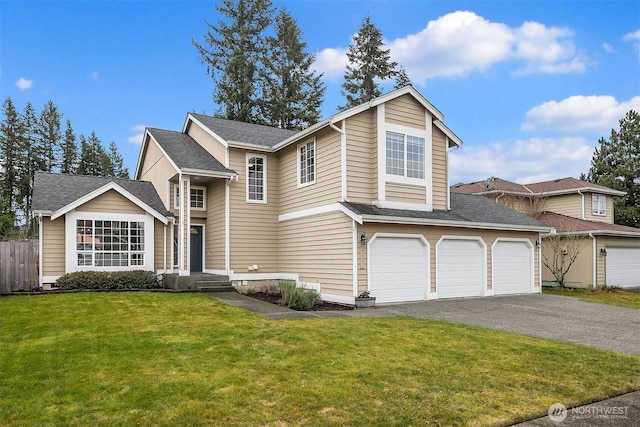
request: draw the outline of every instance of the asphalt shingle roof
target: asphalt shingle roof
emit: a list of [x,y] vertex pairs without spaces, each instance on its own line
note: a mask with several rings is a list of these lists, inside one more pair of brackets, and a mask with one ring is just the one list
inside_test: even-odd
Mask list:
[[271,148],[275,145],[296,134],[298,131],[277,128],[219,118],[198,114],[190,114],[212,131],[228,142],[229,141],[252,144]]
[[450,194],[451,206],[451,211],[444,210],[422,211],[383,208],[367,204],[345,202],[342,204],[355,213],[360,215],[410,219],[461,222],[494,224],[502,226],[548,228],[550,227],[535,219],[481,196],[452,193]]
[[138,181],[109,177],[100,177],[80,175],[56,174],[36,171],[33,191],[32,210],[38,211],[52,212],[62,208],[111,182],[115,183],[153,209],[162,215],[169,217],[173,216],[165,207],[152,184],[146,181]]
[[192,138],[188,135],[181,132],[152,128],[148,128],[147,130],[163,149],[178,168],[184,169],[230,173],[236,173],[224,167],[221,162],[214,157]]
[[560,233],[589,232],[604,234],[636,234],[640,238],[640,228],[629,227],[623,225],[594,221],[584,220],[548,211],[543,213],[537,218],[541,221],[553,227]]

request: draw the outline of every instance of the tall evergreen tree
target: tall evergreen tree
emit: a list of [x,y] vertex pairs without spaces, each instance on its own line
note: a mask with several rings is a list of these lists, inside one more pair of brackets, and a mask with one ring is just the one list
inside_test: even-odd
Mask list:
[[38,125],[38,129],[40,140],[40,147],[43,158],[43,170],[47,172],[52,172],[59,167],[62,135],[61,130],[61,115],[55,105],[52,101],[48,101],[41,112]]
[[320,109],[323,99],[325,89],[321,80],[322,74],[317,75],[310,69],[316,56],[306,52],[307,45],[302,39],[301,31],[294,18],[285,10],[280,10],[275,19],[275,36],[266,37],[269,48],[269,53],[265,59],[263,86],[263,99],[260,105],[263,119],[268,125],[286,129],[300,130],[319,121],[320,117]]
[[60,173],[75,174],[77,169],[78,153],[78,149],[76,141],[76,136],[72,127],[70,120],[66,120],[66,127],[64,139],[61,149],[61,154]]
[[614,198],[614,223],[635,227],[640,227],[640,113],[630,110],[620,122],[619,132],[612,128],[609,140],[602,138],[598,140],[599,146],[595,151],[591,163],[591,167],[587,176],[588,181],[626,192],[626,196]]
[[390,49],[384,49],[382,32],[372,23],[368,15],[363,21],[362,25],[355,36],[347,52],[348,63],[345,71],[341,94],[346,97],[347,104],[341,109],[347,109],[376,98],[382,94],[378,81],[396,78],[398,63],[391,61]]
[[109,150],[107,154],[107,165],[108,171],[110,176],[121,178],[129,179],[129,173],[128,169],[123,167],[123,159],[122,155],[117,151],[117,146],[113,140],[109,146]]
[[394,89],[399,89],[412,84],[404,66],[400,65],[398,70],[396,74],[395,80],[396,84],[395,83]]
[[24,123],[11,98],[7,98],[4,102],[2,108],[4,119],[0,124],[0,198],[3,198],[8,205],[10,211],[15,213],[19,208],[19,188],[22,159],[24,155],[24,133],[25,135]]
[[1,241],[14,234],[15,230],[15,225],[16,221],[14,212],[13,212],[5,195],[0,193],[0,241]]
[[204,45],[192,40],[199,53],[201,62],[207,66],[207,73],[212,77],[214,84],[213,100],[220,108],[219,114],[223,117],[244,122],[254,123],[259,122],[258,113],[258,101],[261,96],[259,92],[259,71],[263,64],[266,53],[264,33],[270,24],[273,13],[271,0],[222,0],[221,4],[215,6],[219,13],[227,18],[226,22],[221,19],[215,26],[206,21],[207,29]]
[[26,230],[26,235],[29,235],[29,231],[32,225],[31,206],[33,190],[33,184],[36,171],[44,170],[45,165],[40,138],[38,130],[38,121],[36,112],[31,103],[27,101],[22,117],[24,128],[23,154],[19,163],[20,176],[18,181],[19,201],[17,215],[19,219],[23,219]]

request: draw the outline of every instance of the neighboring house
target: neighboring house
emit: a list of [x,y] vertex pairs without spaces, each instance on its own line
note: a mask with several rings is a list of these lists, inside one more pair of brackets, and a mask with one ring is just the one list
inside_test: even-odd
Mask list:
[[[566,280],[570,286],[589,287],[604,285],[626,287],[640,287],[640,229],[614,224],[613,197],[624,196],[624,192],[573,178],[565,178],[523,185],[496,178],[489,179],[468,184],[457,184],[451,187],[451,191],[457,193],[482,195],[533,216],[556,230],[556,235],[570,238],[583,237],[577,244],[581,245],[578,257],[566,276]],[[543,281],[551,282],[555,281],[550,269],[543,268]],[[549,236],[543,241],[543,250],[549,251]]]
[[[534,219],[482,197],[449,193],[448,179],[448,150],[462,146],[462,142],[443,122],[443,115],[410,85],[337,114],[302,131],[297,132],[188,113],[181,132],[149,128],[145,132],[134,178],[152,183],[161,201],[160,216],[174,219],[166,230],[166,254],[155,265],[156,272],[188,276],[196,272],[227,275],[238,288],[280,279],[294,279],[301,285],[318,289],[325,300],[353,304],[356,296],[368,289],[379,303],[456,297],[541,292],[540,235],[551,232],[551,228]],[[67,271],[79,268],[70,264]],[[44,241],[49,238],[44,227]]]
[[32,212],[39,217],[39,253],[40,285],[49,286],[62,274],[85,270],[120,270],[141,269],[153,271],[167,270],[166,253],[171,250],[169,225],[173,223],[173,216],[164,206],[151,183],[124,179],[35,172]]

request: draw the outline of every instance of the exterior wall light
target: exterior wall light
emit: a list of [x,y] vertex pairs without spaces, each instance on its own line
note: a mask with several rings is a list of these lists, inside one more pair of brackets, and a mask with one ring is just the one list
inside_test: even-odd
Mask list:
[[364,233],[362,233],[360,237],[360,241],[362,246],[367,246],[368,239]]
[[600,250],[600,254],[601,256],[605,256],[607,255],[607,251],[606,248],[601,248]]

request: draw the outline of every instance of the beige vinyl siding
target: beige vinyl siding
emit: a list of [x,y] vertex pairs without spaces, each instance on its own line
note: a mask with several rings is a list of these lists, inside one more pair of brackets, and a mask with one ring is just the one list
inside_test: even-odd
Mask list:
[[[570,195],[549,196],[546,201],[545,208],[546,210],[560,214],[577,218],[582,218],[582,196],[579,194],[568,194]],[[585,207],[585,214],[587,210],[591,210],[591,204]],[[590,199],[585,196],[586,202],[590,203]]]
[[608,247],[629,247],[640,248],[640,237],[635,238],[633,237],[616,237],[601,236],[597,237],[596,256],[596,283],[599,287],[607,284],[606,280],[606,266],[607,256],[601,255],[601,249],[605,249]]
[[215,158],[225,166],[227,148],[199,125],[198,123],[191,122],[186,133],[196,141]]
[[[297,152],[299,144],[293,144],[279,152],[280,171],[279,184],[280,196],[279,200],[280,214],[289,213],[339,202],[342,194],[341,179],[341,151],[340,134],[332,129],[326,128],[316,134],[316,182],[297,189],[298,178],[297,173]],[[305,143],[313,139],[309,138],[299,142]]]
[[426,188],[423,186],[418,186],[386,182],[385,184],[386,200],[389,201],[422,204],[426,204]]
[[[154,219],[154,271],[164,271],[165,269],[171,269],[172,256],[171,235],[170,227],[172,227],[172,222],[165,226],[158,219]],[[166,241],[165,238],[165,227],[166,229]],[[165,262],[165,255],[166,257],[166,265]],[[166,244],[166,246],[162,246]]]
[[340,212],[324,214],[280,222],[279,229],[279,268],[282,273],[298,273],[300,282],[320,283],[322,293],[353,297],[353,245],[352,220]]
[[220,179],[214,181],[207,187],[207,213],[205,243],[205,264],[207,269],[221,270],[225,270],[225,190],[226,180]]
[[267,203],[247,203],[246,198],[246,153],[253,152],[237,149],[230,149],[230,168],[238,172],[238,181],[231,181],[230,194],[230,267],[237,273],[248,273],[247,265],[258,265],[259,269],[256,273],[277,272],[278,262],[277,258],[278,200],[278,159],[274,154],[266,155]]
[[[575,243],[580,245],[580,251],[574,263],[565,276],[565,283],[569,285],[580,287],[588,287],[592,286],[593,280],[593,241],[591,237],[586,237]],[[543,276],[543,281],[548,282],[555,282],[556,280],[551,270],[543,264],[542,266]],[[543,240],[542,248],[543,256],[552,257],[552,253],[548,244]]]
[[385,122],[390,123],[426,130],[425,108],[411,96],[406,94],[389,101],[385,105]]
[[[369,240],[377,233],[387,233],[402,234],[423,235],[430,245],[430,292],[436,292],[436,244],[443,235],[455,236],[480,237],[486,245],[487,287],[492,290],[492,245],[498,237],[507,238],[521,238],[528,239],[535,248],[535,242],[538,237],[537,233],[510,231],[504,231],[460,228],[413,225],[383,224],[365,224],[358,227],[358,237],[364,232]],[[367,247],[358,245],[358,292],[366,291],[368,286],[367,267]],[[540,280],[538,250],[534,248],[534,287],[539,287]]]
[[51,222],[50,217],[43,217],[41,222],[43,239],[42,244],[43,276],[59,276],[65,273],[65,255],[66,251],[65,246],[65,218],[62,216]]
[[167,158],[163,154],[154,141],[150,140],[146,147],[144,159],[140,169],[141,173],[138,179],[148,181],[152,183],[162,201],[166,207],[173,207],[173,200],[168,199],[167,188],[167,183],[170,178],[174,176],[177,172]]
[[449,189],[447,178],[447,149],[448,151],[446,137],[442,131],[436,127],[432,125],[432,189],[433,193],[432,197],[433,207],[434,210],[445,210],[448,208],[447,203],[447,196]]
[[137,214],[135,215],[145,214],[145,211],[127,199],[115,190],[108,190],[108,191],[98,196],[78,207],[76,211],[105,213],[114,214],[112,213],[123,214]]
[[592,199],[594,195],[593,193],[585,195],[585,219],[588,220],[607,223],[612,224],[614,223],[614,208],[613,197],[609,195],[604,195],[606,199],[606,215],[593,215],[593,201]]
[[370,203],[377,199],[377,183],[378,171],[376,129],[377,116],[375,110],[371,109],[350,118],[346,122],[347,146],[347,197],[350,201],[358,203]]

